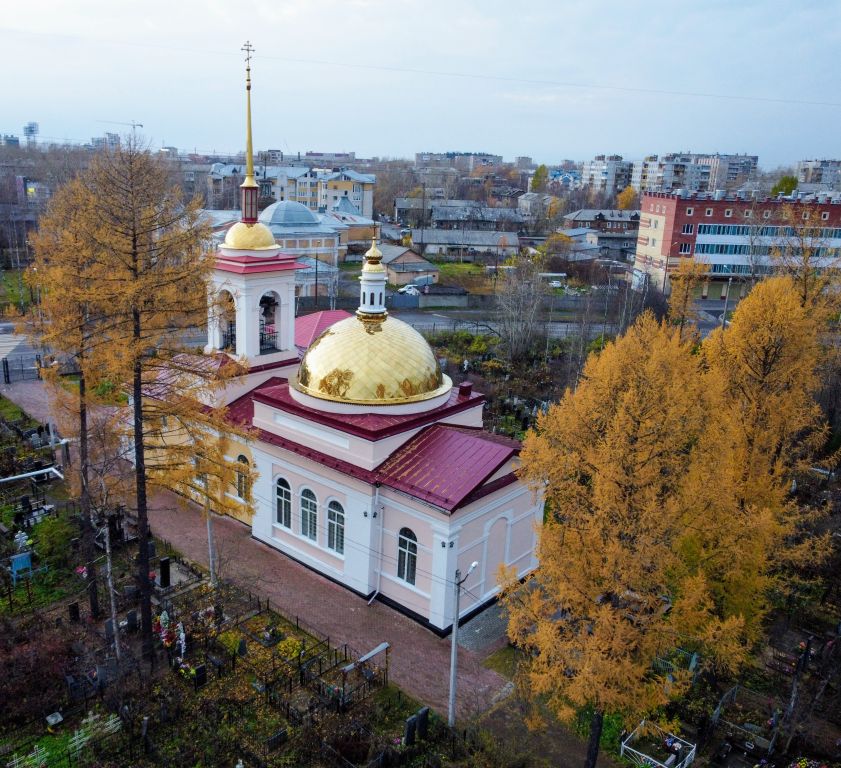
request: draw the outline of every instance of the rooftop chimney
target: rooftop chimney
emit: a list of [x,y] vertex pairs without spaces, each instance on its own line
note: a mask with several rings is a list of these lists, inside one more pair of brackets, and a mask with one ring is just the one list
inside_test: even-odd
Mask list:
[[472,391],[473,383],[469,381],[464,381],[459,384],[458,395],[461,398],[468,398],[472,395]]

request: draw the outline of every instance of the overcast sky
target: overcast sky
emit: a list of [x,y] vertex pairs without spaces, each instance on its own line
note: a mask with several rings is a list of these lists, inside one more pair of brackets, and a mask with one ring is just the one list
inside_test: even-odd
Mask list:
[[142,133],[154,146],[173,145],[185,150],[236,151],[244,145],[243,41],[250,39],[256,50],[253,66],[254,146],[288,151],[354,151],[360,156],[412,157],[415,151],[478,150],[551,162],[616,152],[628,158],[679,150],[757,153],[765,169],[808,157],[839,157],[841,4],[838,0],[723,0],[652,2],[629,0],[248,0],[42,1],[4,3],[0,26],[0,61],[4,74],[0,132],[21,134],[24,122],[38,121],[42,137],[85,141],[106,131],[130,130],[104,121],[143,123]]

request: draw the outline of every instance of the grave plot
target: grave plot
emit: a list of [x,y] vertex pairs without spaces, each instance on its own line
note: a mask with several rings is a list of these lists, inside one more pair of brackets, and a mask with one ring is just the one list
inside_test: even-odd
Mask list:
[[741,686],[737,685],[727,691],[722,697],[711,719],[713,723],[721,727],[728,741],[746,752],[758,755],[770,755],[774,748],[780,728],[783,710],[782,703],[773,697],[757,693]]
[[644,768],[686,768],[695,760],[697,746],[661,728],[654,723],[643,720],[621,743],[620,754],[631,762]]

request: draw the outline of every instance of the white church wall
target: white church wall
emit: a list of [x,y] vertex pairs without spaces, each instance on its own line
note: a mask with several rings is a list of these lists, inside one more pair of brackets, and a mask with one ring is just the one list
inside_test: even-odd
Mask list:
[[[372,590],[369,575],[369,563],[371,551],[371,498],[366,484],[275,447],[259,443],[254,452],[260,476],[255,485],[255,513],[252,524],[252,534],[257,538],[362,594],[369,594]],[[340,553],[328,547],[328,507],[331,501],[339,502],[344,514],[344,551]],[[302,533],[301,493],[305,489],[312,491],[317,499],[315,541]],[[289,483],[291,490],[291,527],[287,528],[277,523],[276,506],[277,480],[282,477]]]

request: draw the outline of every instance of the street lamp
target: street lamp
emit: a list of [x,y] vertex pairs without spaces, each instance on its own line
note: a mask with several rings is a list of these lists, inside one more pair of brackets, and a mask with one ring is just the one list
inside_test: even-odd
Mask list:
[[725,296],[724,312],[722,313],[721,324],[722,329],[726,329],[727,322],[726,320],[727,310],[728,312],[729,295],[731,290],[733,277],[728,277],[728,283],[727,290]]
[[457,640],[459,624],[459,608],[461,587],[478,565],[478,561],[473,561],[463,579],[458,568],[455,573],[454,588],[454,595],[455,601],[451,645],[450,684],[449,692],[448,725],[452,728],[455,724],[455,713],[457,670]]

